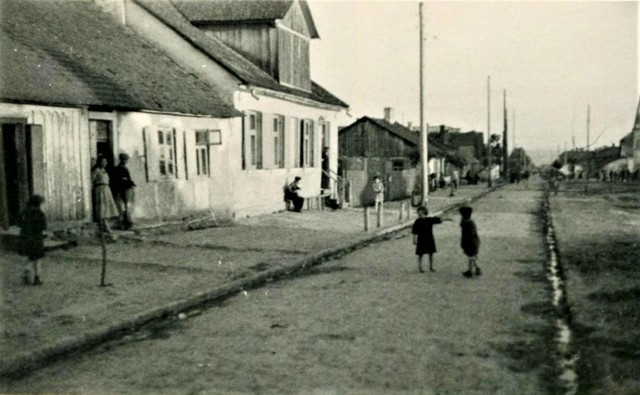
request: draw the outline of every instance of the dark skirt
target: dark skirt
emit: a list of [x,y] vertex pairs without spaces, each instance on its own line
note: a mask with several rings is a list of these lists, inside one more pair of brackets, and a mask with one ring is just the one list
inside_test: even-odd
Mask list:
[[418,255],[431,254],[437,252],[436,246],[433,234],[419,234],[416,247],[416,254]]
[[29,260],[38,260],[44,257],[45,255],[44,239],[41,237],[37,238],[22,238],[20,242],[20,254],[24,256],[28,257]]

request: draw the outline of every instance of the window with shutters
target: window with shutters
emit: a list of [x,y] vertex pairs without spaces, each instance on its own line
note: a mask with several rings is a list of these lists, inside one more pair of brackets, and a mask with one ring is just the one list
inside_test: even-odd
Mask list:
[[245,169],[262,169],[262,114],[259,112],[247,111],[245,117],[245,121],[243,125],[244,146],[243,155]]
[[196,175],[202,175],[206,176],[210,175],[210,163],[209,159],[210,155],[210,148],[208,140],[208,130],[196,130],[195,145],[196,169]]
[[300,154],[300,163],[301,167],[314,167],[314,122],[311,120],[305,119],[300,121],[300,148],[299,146]]
[[284,116],[279,115],[275,115],[273,119],[273,123],[274,161],[274,166],[278,168],[284,168],[284,154],[285,124],[285,120]]
[[174,138],[172,129],[159,129],[158,131],[159,175],[167,177],[175,177],[176,171]]

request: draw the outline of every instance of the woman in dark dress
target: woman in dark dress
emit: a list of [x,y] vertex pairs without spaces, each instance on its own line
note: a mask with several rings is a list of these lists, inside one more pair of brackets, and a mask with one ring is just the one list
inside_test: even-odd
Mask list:
[[414,223],[412,229],[413,241],[416,246],[416,254],[418,257],[418,266],[419,272],[424,272],[422,263],[424,254],[428,254],[429,258],[429,269],[431,272],[435,272],[433,265],[433,254],[437,251],[433,233],[433,225],[439,224],[445,221],[451,221],[451,219],[442,219],[439,217],[428,217],[428,210],[424,207],[420,207],[417,209],[419,217]]

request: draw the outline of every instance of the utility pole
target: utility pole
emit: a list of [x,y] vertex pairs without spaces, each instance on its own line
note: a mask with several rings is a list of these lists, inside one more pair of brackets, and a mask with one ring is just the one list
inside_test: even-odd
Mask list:
[[508,152],[508,121],[507,117],[506,96],[506,88],[503,92],[503,114],[504,120],[503,143],[503,173],[505,182],[509,183],[509,175]]
[[424,2],[420,2],[419,6],[420,28],[420,64],[419,68],[420,72],[420,126],[421,134],[420,155],[422,163],[422,194],[421,205],[427,208],[428,200],[429,185],[428,178],[429,174],[428,167],[428,128],[425,119],[425,98],[424,100],[425,80],[424,69],[425,63],[424,59],[425,55],[425,47],[424,10]]
[[587,157],[585,173],[586,177],[585,190],[586,193],[588,191],[588,187],[590,175],[591,160],[590,149],[590,105],[588,105],[587,112],[587,132],[586,153]]
[[490,76],[488,76],[487,83],[487,142],[488,164],[488,170],[487,174],[488,180],[488,187],[491,188],[492,186],[491,174],[492,168],[492,160],[491,137],[491,118],[490,114],[491,114],[490,110],[491,98],[491,89],[490,87],[491,83]]
[[513,125],[512,130],[513,128],[512,134],[513,140],[512,144],[514,149],[516,148],[516,131],[515,127],[516,121],[516,113],[515,106],[512,110]]

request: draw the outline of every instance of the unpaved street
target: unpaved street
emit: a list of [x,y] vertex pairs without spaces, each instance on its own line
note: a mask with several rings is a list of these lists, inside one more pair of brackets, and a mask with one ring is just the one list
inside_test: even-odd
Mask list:
[[36,392],[115,393],[362,393],[541,394],[558,388],[553,342],[554,330],[549,314],[549,294],[544,274],[545,250],[537,213],[541,193],[511,187],[492,193],[472,206],[482,242],[479,264],[485,272],[480,278],[466,279],[461,274],[466,268],[466,260],[459,247],[459,214],[448,215],[455,220],[436,227],[436,273],[418,273],[410,234],[405,231],[392,240],[378,243],[313,268],[300,276],[244,292],[209,309],[153,331],[69,358],[12,383],[3,389],[10,393]]

